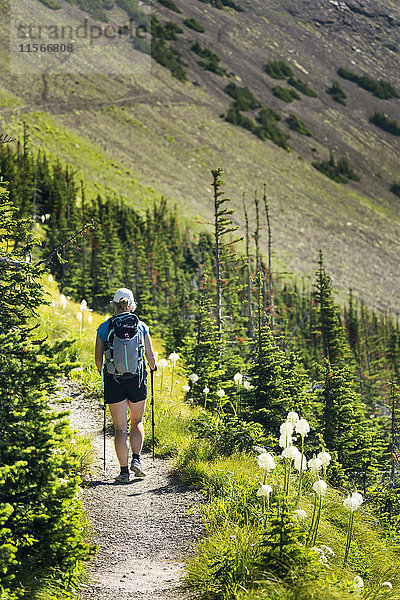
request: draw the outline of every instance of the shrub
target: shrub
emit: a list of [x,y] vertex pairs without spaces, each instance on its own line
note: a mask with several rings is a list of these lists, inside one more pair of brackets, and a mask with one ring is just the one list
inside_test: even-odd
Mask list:
[[236,106],[231,106],[228,110],[225,119],[226,121],[251,131],[254,131],[255,128],[255,124],[253,120],[245,116],[240,112]]
[[375,112],[373,116],[368,120],[372,123],[384,130],[394,135],[399,136],[400,134],[400,125],[394,120],[389,118],[386,114],[379,112]]
[[294,100],[296,99],[300,100],[300,96],[293,90],[279,86],[275,86],[272,91],[275,96],[288,103],[290,103]]
[[243,8],[235,3],[233,0],[199,0],[202,2],[209,4],[214,7],[219,9],[223,9],[225,7],[229,7],[239,12],[243,11]]
[[45,6],[51,9],[57,10],[61,8],[61,6],[52,0],[40,0],[41,3]]
[[312,166],[333,180],[339,183],[347,183],[349,179],[355,181],[359,181],[360,177],[354,172],[347,157],[341,157],[336,163],[333,152],[331,150],[329,160],[323,161],[313,161]]
[[288,83],[294,87],[299,91],[305,95],[309,97],[316,97],[319,95],[305,82],[304,82],[300,79],[293,77],[288,78]]
[[166,22],[165,24],[161,24],[155,16],[151,16],[151,36],[163,40],[177,40],[177,34],[183,33],[183,30],[175,23],[171,21]]
[[312,135],[309,129],[299,117],[293,114],[290,114],[288,118],[286,120],[288,124],[290,129],[291,129],[302,135],[309,136],[309,137]]
[[281,60],[277,60],[275,61],[271,61],[267,63],[264,67],[265,72],[272,77],[276,79],[285,79],[288,77],[292,77],[294,74],[291,68],[285,61]]
[[200,56],[200,57],[206,59],[203,61],[198,61],[198,64],[205,69],[215,73],[222,76],[229,76],[227,70],[219,65],[220,59],[216,54],[207,48],[202,47],[197,41],[191,45],[191,50]]
[[290,148],[287,142],[290,136],[282,131],[278,126],[277,123],[281,118],[277,112],[269,108],[263,108],[258,112],[257,120],[260,125],[255,129],[254,133],[263,140],[268,139],[277,145],[289,151]]
[[209,49],[205,47],[203,47],[197,41],[192,44],[191,49],[194,52],[202,58],[203,58],[207,60],[216,62],[220,62],[220,58],[213,52]]
[[235,99],[235,106],[237,110],[241,110],[246,111],[251,109],[258,108],[260,105],[259,101],[256,99],[250,90],[247,86],[243,87],[238,86],[232,82],[227,85],[224,90],[230,96]]
[[158,0],[158,2],[167,8],[177,13],[182,13],[182,12],[178,6],[177,6],[173,0]]
[[390,189],[391,192],[399,197],[400,197],[400,183],[393,183],[393,184]]
[[167,46],[164,40],[158,40],[156,39],[152,41],[151,52],[152,57],[160,64],[168,68],[171,72],[173,76],[183,82],[187,80],[187,74],[185,69],[186,63],[183,62],[181,53],[177,49]]
[[344,68],[339,68],[337,72],[339,76],[355,83],[360,87],[370,92],[377,97],[381,99],[399,98],[400,97],[395,88],[388,82],[382,79],[378,81],[366,75],[360,76]]
[[332,80],[332,85],[331,87],[327,89],[327,93],[330,94],[335,101],[343,105],[347,105],[345,100],[347,96],[343,89],[342,89],[337,81]]
[[205,28],[197,21],[193,18],[188,18],[184,20],[184,24],[189,28],[201,33],[205,33]]

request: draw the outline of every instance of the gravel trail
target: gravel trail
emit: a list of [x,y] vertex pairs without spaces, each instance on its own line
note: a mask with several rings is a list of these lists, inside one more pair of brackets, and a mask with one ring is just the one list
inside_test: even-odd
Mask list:
[[88,400],[77,385],[67,380],[63,380],[61,396],[69,396],[71,401],[57,406],[71,410],[70,421],[73,429],[91,436],[97,459],[98,473],[83,492],[83,501],[91,525],[93,542],[98,545],[98,552],[89,565],[89,580],[80,591],[80,600],[141,600],[186,600],[188,596],[181,586],[181,578],[184,571],[184,560],[192,551],[202,534],[198,507],[203,498],[199,492],[181,484],[178,478],[170,473],[171,469],[167,461],[159,459],[152,460],[151,454],[143,454],[142,461],[147,476],[142,479],[132,477],[129,484],[118,484],[113,481],[119,469],[114,450],[112,434],[106,435],[106,473],[103,472],[103,413],[95,401]]

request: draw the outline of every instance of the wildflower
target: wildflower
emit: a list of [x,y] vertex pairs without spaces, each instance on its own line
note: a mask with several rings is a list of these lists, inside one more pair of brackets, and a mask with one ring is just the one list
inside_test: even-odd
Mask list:
[[325,495],[327,489],[327,485],[325,481],[321,480],[319,480],[315,482],[312,487],[317,496],[319,496],[321,497]]
[[240,373],[236,373],[233,378],[236,385],[238,386],[242,383],[243,377],[244,376]]
[[93,319],[92,315],[89,313],[87,317],[88,324],[90,325],[92,323],[92,319]]
[[217,392],[217,396],[219,396],[221,398],[225,396],[225,394],[224,390],[220,389]]
[[76,443],[76,441],[73,437],[70,441],[71,444],[75,445]]
[[296,433],[300,434],[303,438],[309,434],[310,428],[309,424],[305,419],[301,419],[296,423],[295,427]]
[[82,312],[78,311],[76,315],[77,320],[80,322],[82,322]]
[[291,445],[291,446],[286,447],[282,452],[282,456],[290,460],[296,460],[296,459],[301,457],[301,453],[299,451],[296,447]]
[[68,302],[66,296],[62,294],[60,294],[60,299],[59,297],[60,304],[63,310],[65,310],[66,307]]
[[322,462],[322,463],[325,468],[329,465],[331,460],[331,456],[328,452],[324,451],[321,451],[317,456]]
[[281,435],[279,439],[279,446],[283,448],[285,448],[291,445],[292,443],[292,437],[289,435]]
[[323,465],[322,461],[314,455],[313,458],[308,461],[308,467],[312,472],[316,473],[320,470]]
[[294,460],[294,468],[301,473],[307,470],[307,462],[304,456],[302,457],[301,453],[299,453],[299,454]]
[[88,308],[87,301],[84,299],[83,298],[80,304],[80,310],[83,312],[87,310]]
[[191,389],[189,385],[185,384],[187,385],[183,385],[182,388],[182,390],[186,393],[188,393],[190,390]]
[[319,555],[319,562],[323,563],[321,564],[326,564],[327,562],[327,558],[324,553],[322,549],[323,548],[315,547],[315,546],[311,548],[311,550],[318,553]]
[[264,469],[268,472],[276,468],[276,464],[271,454],[267,452],[262,452],[257,458],[257,462],[259,467]]
[[160,359],[157,366],[162,370],[164,370],[167,365],[168,365],[168,361],[166,359],[162,358],[163,359]]
[[171,362],[174,367],[176,363],[179,359],[180,358],[178,354],[174,352],[170,354],[169,357],[168,357]]
[[54,297],[51,302],[52,309],[53,308],[55,308],[56,304],[55,299],[54,301]]
[[49,283],[53,282],[53,277],[51,273],[50,275],[49,273],[48,278]]
[[344,501],[343,499],[343,504],[346,509],[352,512],[353,512],[358,509],[361,505],[363,501],[363,499],[362,495],[356,492],[353,492],[352,494],[348,496]]
[[292,436],[293,432],[293,426],[290,422],[286,421],[280,427],[280,432],[281,436],[285,435],[286,436]]
[[362,578],[359,576],[355,576],[353,580],[353,584],[355,589],[361,589],[364,587],[364,583]]
[[194,384],[198,381],[199,377],[197,374],[193,373],[189,376],[189,380]]
[[321,544],[320,547],[326,555],[334,557],[335,556],[335,552],[329,547],[323,544]]
[[291,423],[294,427],[296,424],[299,420],[299,415],[294,411],[290,411],[287,416],[287,421]]
[[258,488],[257,495],[260,496],[265,496],[269,497],[269,496],[273,490],[273,489],[270,485],[264,484],[263,483],[259,489]]
[[63,478],[59,478],[59,481],[60,485],[64,485],[68,483],[68,480]]
[[210,391],[208,387],[206,387],[203,389],[203,393],[206,395],[208,395],[209,391]]
[[388,581],[386,581],[382,583],[382,587],[387,587],[388,589],[392,589],[393,587],[392,583]]
[[303,522],[306,520],[307,516],[307,514],[305,510],[301,509],[297,509],[294,511],[294,515],[295,517],[298,521]]
[[245,390],[247,391],[251,391],[249,390],[254,389],[254,386],[251,385],[249,381],[244,381],[243,385]]

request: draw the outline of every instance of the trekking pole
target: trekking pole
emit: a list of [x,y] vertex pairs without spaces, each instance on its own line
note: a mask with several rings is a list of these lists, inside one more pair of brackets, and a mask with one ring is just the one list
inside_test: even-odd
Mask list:
[[154,462],[155,454],[155,430],[154,409],[154,383],[153,379],[154,375],[154,372],[151,368],[151,397],[152,419],[152,458]]
[[103,430],[103,463],[104,473],[106,470],[106,404],[104,401],[103,408],[104,415]]

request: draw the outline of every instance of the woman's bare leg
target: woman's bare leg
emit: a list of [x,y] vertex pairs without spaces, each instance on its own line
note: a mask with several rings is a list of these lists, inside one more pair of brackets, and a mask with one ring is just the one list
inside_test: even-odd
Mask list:
[[131,427],[130,430],[130,443],[133,454],[140,454],[143,446],[144,438],[143,416],[144,414],[146,404],[146,400],[135,403],[130,402],[128,403],[130,414]]
[[114,443],[117,456],[121,467],[128,467],[129,449],[127,441],[127,415],[128,401],[127,399],[120,402],[109,405],[110,412],[113,420],[115,434]]

